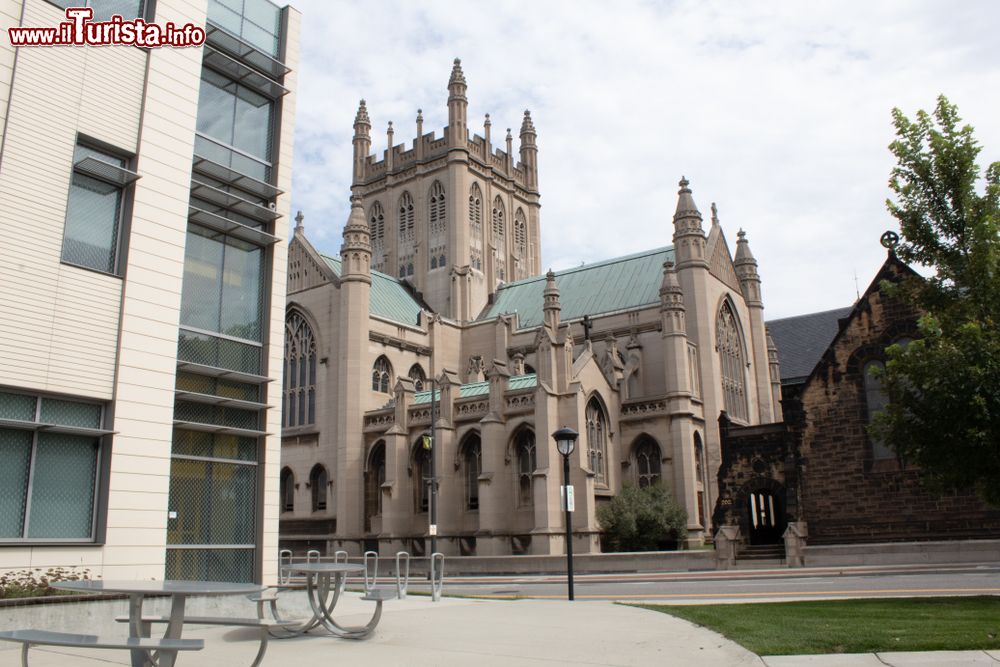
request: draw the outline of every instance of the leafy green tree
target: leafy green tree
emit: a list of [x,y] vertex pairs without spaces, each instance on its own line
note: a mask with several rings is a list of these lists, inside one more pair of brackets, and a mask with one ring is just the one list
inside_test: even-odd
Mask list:
[[902,239],[895,251],[902,260],[933,268],[933,278],[912,277],[898,286],[884,285],[883,289],[906,300],[925,313],[919,323],[920,338],[904,348],[890,346],[882,383],[891,403],[875,418],[871,429],[905,460],[919,465],[927,481],[938,490],[974,489],[989,503],[1000,505],[1000,260],[1000,162],[991,163],[983,176],[976,161],[981,149],[969,125],[962,125],[956,107],[941,95],[932,115],[920,110],[912,122],[897,108],[892,115],[897,137],[889,147],[898,162],[888,183],[896,198],[887,201],[888,210],[899,222]]
[[677,504],[668,488],[662,484],[658,483],[641,488],[626,483],[622,491],[609,502],[598,507],[597,517],[604,534],[607,545],[612,551],[650,551],[659,549],[671,542],[675,542],[686,534],[687,516],[685,510]]

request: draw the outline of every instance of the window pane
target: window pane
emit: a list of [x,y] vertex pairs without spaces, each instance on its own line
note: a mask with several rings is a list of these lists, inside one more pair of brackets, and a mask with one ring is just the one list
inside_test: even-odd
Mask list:
[[70,401],[43,398],[40,413],[40,419],[42,423],[56,424],[86,428],[101,428],[101,406],[93,404]]
[[246,18],[252,21],[263,29],[276,34],[279,30],[280,24],[280,10],[278,7],[267,0],[246,0],[244,8],[244,14]]
[[177,512],[177,518],[168,520],[168,544],[255,544],[256,467],[238,464],[174,459],[171,464],[171,478],[169,500],[169,509]]
[[167,579],[239,582],[253,582],[254,549],[167,549],[165,575]]
[[244,40],[257,48],[274,57],[278,56],[278,40],[275,35],[264,30],[249,21],[244,20],[242,36]]
[[87,538],[92,537],[95,484],[96,479],[98,442],[91,437],[46,433],[39,433],[38,438],[32,483],[28,538]]
[[199,95],[197,123],[197,131],[227,144],[232,144],[235,103],[235,96],[236,84],[210,70],[203,69]]
[[82,174],[74,173],[68,199],[62,256],[64,261],[106,272],[114,272],[121,202],[121,190],[114,186]]
[[266,161],[270,161],[271,114],[272,108],[271,102],[262,96],[245,88],[240,87],[237,95],[235,120],[234,137],[231,143],[237,148]]
[[32,432],[7,429],[0,429],[0,459],[3,463],[0,467],[0,538],[18,538],[23,536],[23,523],[28,480],[32,436]]
[[177,455],[183,455],[249,461],[257,461],[257,440],[252,437],[242,437],[183,430],[177,429],[174,433],[172,452]]
[[223,2],[217,2],[213,0],[209,2],[208,9],[208,19],[226,29],[234,34],[239,35],[241,27],[241,17],[239,13],[241,3],[224,0],[224,4],[233,7],[236,11],[230,9],[223,5]]
[[225,249],[225,269],[222,288],[221,329],[213,329],[232,336],[257,341],[261,340],[260,316],[262,304],[262,268],[263,252],[261,248],[233,239],[229,239]]
[[4,392],[0,392],[0,419],[27,421],[35,421],[36,403],[37,399],[33,396],[23,395]]
[[221,275],[224,246],[221,240],[207,236],[212,233],[197,226],[190,226],[187,234],[180,320],[182,324],[210,331],[219,331],[219,308],[221,296]]
[[[87,5],[93,7],[94,10],[93,21],[109,21],[113,15],[121,15],[125,20],[134,19],[143,15],[142,12],[143,4],[142,0],[89,0]],[[70,6],[80,6],[83,4],[78,1]]]

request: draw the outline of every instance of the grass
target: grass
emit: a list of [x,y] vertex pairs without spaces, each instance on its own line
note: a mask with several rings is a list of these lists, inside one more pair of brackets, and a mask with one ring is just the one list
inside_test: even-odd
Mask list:
[[759,655],[862,653],[890,651],[976,650],[1000,650],[1000,597],[980,596],[839,600],[766,603],[675,606],[667,605],[635,605],[676,616],[718,632]]

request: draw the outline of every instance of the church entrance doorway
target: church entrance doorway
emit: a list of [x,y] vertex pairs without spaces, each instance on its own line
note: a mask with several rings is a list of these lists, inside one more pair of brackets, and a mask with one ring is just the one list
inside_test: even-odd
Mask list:
[[783,533],[786,528],[779,496],[768,489],[758,489],[748,494],[749,536],[751,545],[779,544],[783,542]]

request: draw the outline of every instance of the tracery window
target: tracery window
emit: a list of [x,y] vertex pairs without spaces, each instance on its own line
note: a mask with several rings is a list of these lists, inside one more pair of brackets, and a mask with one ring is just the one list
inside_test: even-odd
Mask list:
[[587,402],[586,415],[588,457],[591,469],[595,475],[595,483],[607,485],[607,446],[608,434],[607,419],[599,401],[596,397]]
[[706,513],[706,507],[705,498],[709,487],[707,473],[707,466],[705,458],[705,453],[700,433],[695,432],[694,437],[694,452],[696,471],[695,481],[698,510],[698,517],[702,526],[708,526],[708,517]]
[[384,393],[390,393],[392,374],[392,368],[390,363],[384,355],[379,357],[373,365],[372,378],[372,390]]
[[382,514],[383,506],[381,488],[386,478],[386,455],[384,442],[380,441],[372,448],[364,474],[364,500],[365,532],[371,532],[371,518]]
[[744,422],[748,421],[748,410],[745,377],[746,368],[743,343],[735,314],[730,303],[726,300],[720,309],[717,320],[717,349],[720,355],[724,408],[730,417]]
[[414,383],[415,392],[423,391],[426,381],[426,376],[422,368],[419,364],[415,364],[409,369],[408,376]]
[[474,183],[470,189],[469,202],[470,246],[470,263],[471,267],[481,271],[483,267],[482,263],[483,255],[483,231],[482,194],[478,184]]
[[386,263],[385,232],[385,219],[382,206],[379,202],[375,202],[371,208],[369,218],[369,224],[372,248],[372,269],[384,272]]
[[446,264],[447,228],[445,190],[439,181],[435,181],[431,188],[429,199],[430,257],[430,269],[444,268]]
[[492,212],[492,242],[494,257],[494,264],[496,272],[496,279],[502,281],[506,280],[506,217],[504,205],[499,195],[494,200]]
[[302,426],[315,423],[316,399],[317,352],[315,338],[305,318],[300,312],[292,310],[286,320],[285,333],[285,357],[283,426],[288,427]]
[[657,443],[651,438],[645,435],[635,446],[636,470],[636,483],[641,489],[650,486],[659,482],[661,478],[661,452]]
[[400,197],[398,207],[398,255],[399,277],[404,278],[413,275],[413,262],[415,251],[415,214],[412,196],[407,190]]
[[482,468],[482,457],[481,440],[478,434],[472,434],[467,437],[464,449],[465,485],[465,499],[466,509],[474,511],[479,509],[479,478]]
[[534,433],[526,427],[518,433],[515,440],[515,447],[518,469],[518,506],[529,506],[533,504],[533,476],[537,465],[535,439]]
[[423,446],[423,438],[420,438],[414,448],[412,475],[414,486],[414,511],[418,513],[428,511],[429,507],[431,464],[432,451]]
[[312,500],[312,512],[323,511],[327,509],[328,474],[326,468],[321,464],[316,464],[310,472],[310,484]]
[[290,468],[284,467],[281,472],[279,490],[280,488],[281,508],[281,512],[292,512],[294,509],[294,493],[295,489],[294,476]]
[[515,214],[514,223],[514,235],[515,251],[517,260],[516,273],[516,279],[521,279],[527,276],[528,268],[528,259],[526,219],[522,209],[518,208]]

